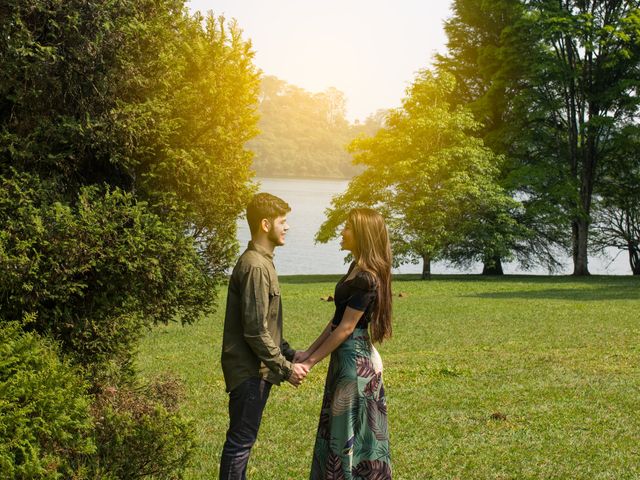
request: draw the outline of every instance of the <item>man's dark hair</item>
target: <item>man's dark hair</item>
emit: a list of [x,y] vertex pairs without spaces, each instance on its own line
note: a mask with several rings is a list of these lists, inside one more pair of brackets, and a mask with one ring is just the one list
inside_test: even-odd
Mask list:
[[246,215],[250,230],[252,235],[258,231],[262,219],[267,219],[272,222],[277,217],[285,215],[292,210],[285,201],[278,197],[268,193],[258,193],[251,200],[247,207]]

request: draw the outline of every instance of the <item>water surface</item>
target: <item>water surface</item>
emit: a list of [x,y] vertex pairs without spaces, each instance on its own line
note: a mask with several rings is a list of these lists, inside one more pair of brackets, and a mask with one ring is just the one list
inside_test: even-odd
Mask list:
[[[286,245],[276,248],[274,261],[279,275],[308,274],[331,274],[344,273],[347,267],[344,262],[345,252],[340,250],[339,241],[335,239],[326,244],[314,244],[314,237],[325,217],[324,212],[330,205],[331,198],[345,190],[349,183],[345,180],[272,178],[259,178],[260,191],[271,193],[284,199],[293,208],[287,219],[290,227]],[[631,274],[627,253],[623,252],[613,260],[618,251],[612,249],[608,251],[610,258],[591,257],[589,263],[589,269],[592,274],[623,275]],[[477,263],[464,270],[452,267],[444,262],[437,262],[432,265],[432,274],[455,273],[481,273],[482,265]],[[238,237],[242,250],[251,237],[246,221],[243,217],[238,222]],[[504,265],[505,273],[512,274],[527,273],[531,274],[548,275],[548,270],[541,268],[524,271],[515,264]],[[420,273],[423,266],[410,264],[394,269],[394,273]],[[567,258],[559,274],[570,274],[572,270],[571,260]]]

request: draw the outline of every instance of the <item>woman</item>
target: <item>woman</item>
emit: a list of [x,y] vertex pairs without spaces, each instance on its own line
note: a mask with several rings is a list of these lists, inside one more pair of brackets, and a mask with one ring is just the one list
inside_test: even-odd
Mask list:
[[298,353],[295,360],[303,363],[310,369],[331,353],[310,476],[311,480],[340,479],[367,479],[384,480],[391,479],[391,469],[387,423],[387,407],[382,378],[382,361],[371,341],[381,342],[391,336],[391,292],[390,287],[391,253],[387,229],[381,215],[371,209],[355,209],[350,212],[342,234],[342,249],[350,251],[355,259],[348,272],[337,284],[334,295],[336,308],[334,316],[322,333],[306,351]]

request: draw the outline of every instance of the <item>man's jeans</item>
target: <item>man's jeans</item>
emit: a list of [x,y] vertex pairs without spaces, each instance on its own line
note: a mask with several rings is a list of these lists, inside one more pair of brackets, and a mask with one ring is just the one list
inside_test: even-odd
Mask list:
[[249,378],[231,391],[229,395],[229,411],[230,423],[222,453],[220,468],[220,480],[245,480],[247,465],[251,449],[256,440],[263,413],[272,384],[261,378]]

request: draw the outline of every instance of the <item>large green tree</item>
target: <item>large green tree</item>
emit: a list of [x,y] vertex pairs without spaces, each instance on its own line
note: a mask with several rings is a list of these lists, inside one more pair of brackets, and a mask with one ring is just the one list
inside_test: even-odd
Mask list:
[[[637,111],[638,63],[638,1],[593,1],[455,0],[453,7],[454,15],[447,23],[448,53],[438,58],[438,67],[454,74],[459,81],[455,97],[459,103],[467,105],[484,125],[479,134],[493,150],[506,156],[500,183],[524,203],[526,228],[533,236],[523,242],[531,247],[524,250],[550,267],[557,265],[553,252],[553,246],[569,249],[573,257],[574,275],[588,275],[588,242],[591,220],[591,206],[602,169],[607,170],[607,163],[617,161],[614,145],[618,133],[632,122]],[[519,241],[514,247],[517,253]]]
[[[356,162],[365,166],[365,170],[351,181],[346,192],[333,199],[325,221],[317,235],[318,241],[326,241],[334,236],[351,208],[365,206],[378,208],[387,219],[393,240],[396,263],[421,260],[423,264],[423,278],[429,278],[431,262],[440,259],[448,259],[462,263],[473,260],[482,260],[483,253],[464,247],[486,235],[485,244],[492,247],[491,255],[509,256],[496,234],[500,229],[505,236],[513,230],[511,212],[519,207],[495,181],[501,158],[492,153],[473,133],[479,126],[470,113],[462,108],[452,108],[448,100],[455,84],[453,77],[445,74],[435,75],[430,71],[423,71],[417,76],[400,108],[389,112],[384,126],[375,136],[356,140],[351,146]],[[488,224],[494,225],[490,230],[482,230]]]
[[252,190],[251,154],[244,145],[256,132],[259,75],[252,62],[253,52],[236,24],[214,16],[190,15],[182,0],[45,1],[7,0],[0,5],[0,309],[4,321],[17,321],[26,330],[36,330],[60,343],[62,355],[72,360],[87,379],[93,396],[97,453],[86,457],[85,473],[92,478],[141,477],[176,478],[193,448],[188,423],[136,379],[132,365],[138,340],[147,326],[174,320],[192,322],[215,306],[217,287],[234,256],[236,220]]
[[186,226],[200,244],[212,273],[221,274],[232,259],[236,219],[250,191],[250,153],[243,146],[257,131],[255,109],[259,78],[253,63],[250,44],[241,38],[240,28],[217,17],[188,16],[182,0],[91,2],[77,1],[48,3],[15,0],[3,9],[0,85],[0,170],[6,174],[9,167],[60,179],[60,188],[73,197],[81,185],[104,183],[137,193],[135,197],[146,200],[160,213],[181,211]]
[[[251,190],[251,154],[243,146],[256,132],[256,104],[260,78],[252,62],[253,53],[236,25],[214,16],[189,15],[181,0],[90,2],[45,2],[12,0],[2,8],[0,90],[0,174],[8,178],[25,171],[56,186],[48,190],[57,192],[50,200],[74,206],[83,187],[93,185],[104,191],[116,189],[131,193],[131,202],[144,201],[144,208],[161,219],[180,236],[188,237],[201,260],[191,266],[201,277],[190,276],[185,291],[193,287],[202,293],[175,297],[177,303],[199,297],[199,306],[190,312],[203,312],[213,305],[217,284],[235,253],[235,218],[240,214]],[[165,322],[171,318],[171,308],[157,318]],[[154,264],[155,256],[147,259]]]
[[[542,184],[548,185],[548,172],[527,167],[529,151],[523,152],[523,146],[528,145],[528,131],[521,127],[518,99],[520,93],[528,88],[528,78],[534,66],[530,56],[521,54],[536,43],[531,28],[524,28],[526,13],[522,0],[453,0],[452,15],[445,23],[447,38],[447,53],[436,57],[437,68],[455,76],[456,85],[451,97],[452,104],[466,106],[481,124],[476,133],[493,151],[504,156],[499,177],[500,184],[523,204],[524,209],[515,213],[516,224],[522,224],[517,235],[504,236],[504,249],[513,253],[523,268],[541,264],[552,270],[560,266],[557,255],[567,243],[566,230],[557,227],[563,223],[563,212],[553,198],[553,190],[532,188]],[[486,256],[485,273],[502,273],[501,258]],[[468,248],[485,249],[480,241]]]
[[588,250],[593,200],[602,170],[607,168],[607,163],[616,161],[613,142],[619,132],[634,121],[638,111],[638,88],[640,84],[640,1],[600,1],[523,1],[527,11],[527,22],[522,26],[534,31],[538,43],[520,54],[534,60],[535,68],[528,77],[528,87],[519,97],[519,114],[524,122],[520,125],[531,133],[525,150],[534,169],[546,169],[550,183],[535,186],[557,190],[555,196],[566,213],[571,231],[574,275],[588,275]]

